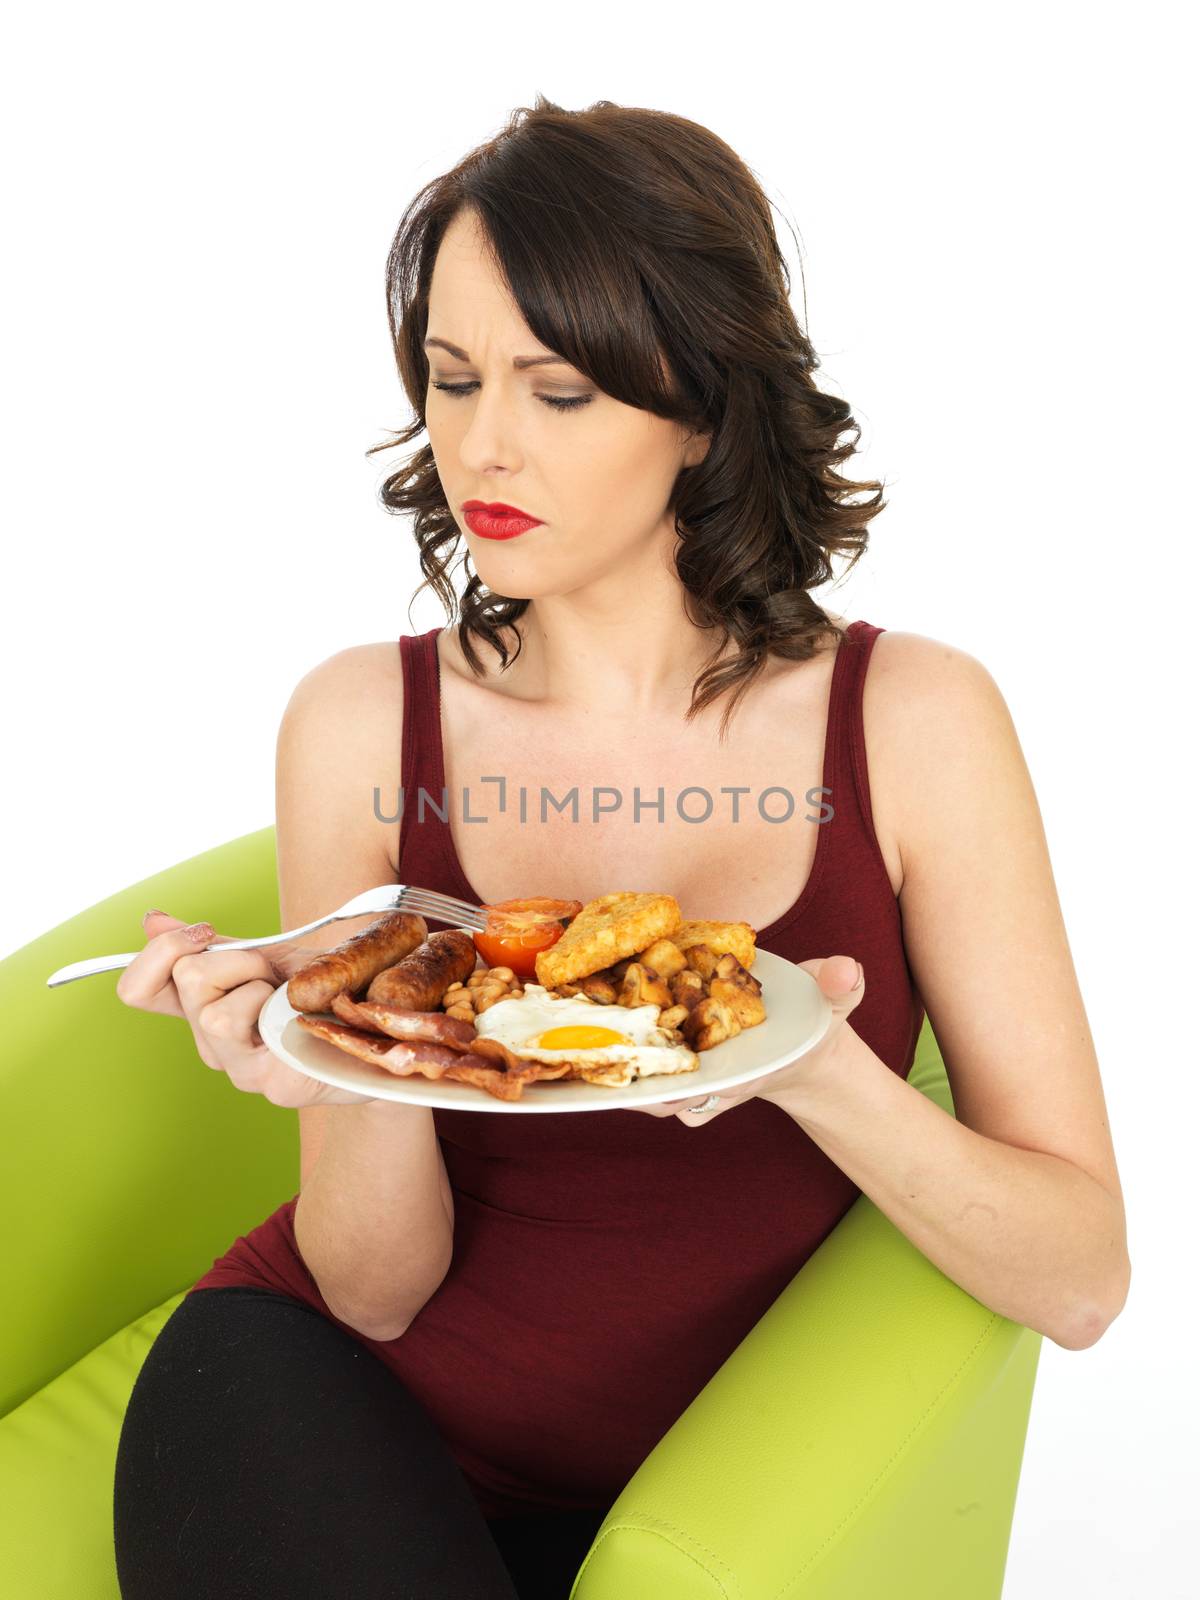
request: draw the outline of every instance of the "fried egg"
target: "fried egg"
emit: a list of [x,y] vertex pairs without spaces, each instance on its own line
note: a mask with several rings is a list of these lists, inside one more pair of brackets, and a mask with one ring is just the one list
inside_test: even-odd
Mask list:
[[497,1040],[520,1058],[551,1064],[572,1061],[587,1080],[621,1087],[639,1077],[695,1070],[700,1058],[685,1045],[672,1042],[671,1035],[657,1025],[661,1008],[654,1004],[632,1007],[599,1004],[580,996],[561,997],[534,983],[525,983],[523,996],[500,1000],[475,1018],[476,1034]]

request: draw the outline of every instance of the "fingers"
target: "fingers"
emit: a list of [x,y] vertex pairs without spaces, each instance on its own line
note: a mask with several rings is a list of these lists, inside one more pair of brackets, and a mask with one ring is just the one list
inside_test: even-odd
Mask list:
[[[202,948],[207,944],[218,944],[229,937],[216,934],[209,923],[187,924],[165,912],[153,911],[142,920],[149,941],[118,977],[116,988],[118,998],[124,1003],[138,1009],[188,1018],[190,1005],[194,1010],[236,984],[259,978],[272,982],[279,982],[264,954],[256,950],[240,950],[227,953]],[[179,989],[180,977],[186,970],[189,995],[186,999]],[[211,963],[201,978],[196,969],[201,963]],[[187,957],[190,962],[190,970],[180,965]]]
[[728,1105],[715,1107],[705,1111],[698,1111],[694,1108],[700,1103],[693,1099],[690,1105],[681,1105],[677,1103],[672,1107],[677,1118],[684,1118],[694,1115],[696,1121],[685,1124],[689,1126],[696,1126],[716,1120],[724,1111],[729,1109]]
[[267,980],[255,979],[244,983],[215,999],[201,1005],[196,1014],[197,1024],[209,1037],[227,1045],[243,1047],[248,1050],[257,1048],[263,1043],[256,1024],[263,1006],[277,987]]
[[853,957],[840,955],[823,958],[816,958],[796,963],[816,980],[822,991],[834,1004],[849,1010],[859,1003],[865,992],[865,976],[859,962]]
[[312,960],[314,950],[292,941],[268,949],[281,954],[280,968],[262,949],[220,950],[221,943],[233,942],[206,923],[190,925],[157,908],[146,913],[142,923],[149,942],[120,975],[117,986],[118,998],[133,1007],[183,1017],[192,1029],[197,1054],[208,1068],[225,1073],[239,1090],[259,1094],[276,1106],[291,1108],[313,1104],[365,1104],[377,1097],[336,1088],[307,1077],[274,1055],[264,1044],[256,1024],[264,1004],[286,978],[289,970]]
[[[628,1108],[644,1114],[660,1117],[672,1117],[686,1111],[688,1106],[698,1104],[703,1099],[703,1095],[694,1090],[689,1096],[642,1107],[632,1107]],[[698,1113],[698,1120],[710,1119],[716,1112]]]
[[225,1072],[235,1087],[244,1092],[257,1094],[280,1108],[294,1108],[320,1103],[353,1104],[367,1103],[375,1097],[315,1082],[275,1056],[265,1045],[256,1025],[263,1006],[278,985],[260,978],[246,983],[200,1007],[193,1020],[193,1031],[203,1060]]
[[142,920],[148,943],[121,972],[116,983],[116,995],[124,1003],[133,1007],[163,1014],[183,1016],[183,1011],[171,977],[174,962],[182,955],[197,950],[196,941],[188,935],[188,925],[164,912],[153,911]]
[[[187,924],[182,920],[164,911],[153,909],[144,914],[142,921],[143,929],[148,939],[170,929],[186,929],[195,930],[193,937],[197,944],[205,943],[212,937],[211,924],[205,923]],[[210,930],[207,934],[203,930]]]
[[277,986],[277,980],[265,955],[254,949],[237,950],[225,953],[216,948],[199,953],[185,944],[182,948],[176,946],[171,973],[186,1015],[193,1020],[203,1007],[238,986],[260,980],[267,982],[273,988]]
[[[319,934],[307,936],[317,940],[316,944],[309,944],[303,940],[287,940],[250,953],[258,956],[262,975],[278,984],[285,982],[297,971],[311,962],[321,949],[341,938],[341,933],[331,928],[326,931],[323,943]],[[186,925],[182,920],[160,910],[146,912],[142,924],[149,938],[165,931],[179,930],[187,933],[199,949],[233,941],[232,936],[216,933],[209,922]]]
[[263,1006],[276,989],[273,983],[259,979],[247,982],[200,1006],[194,1016],[194,1031],[203,1059],[205,1049],[211,1050],[218,1068],[225,1071],[238,1088],[251,1092],[262,1092],[264,1072],[264,1045],[256,1023]]
[[832,974],[836,979],[838,994],[847,996],[854,991],[864,987],[864,974],[860,962],[846,955],[827,958],[823,965],[825,972],[829,973],[831,967],[836,967],[836,971]]

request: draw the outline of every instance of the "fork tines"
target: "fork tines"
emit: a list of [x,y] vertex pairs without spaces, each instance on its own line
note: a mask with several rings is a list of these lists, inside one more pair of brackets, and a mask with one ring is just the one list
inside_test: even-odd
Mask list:
[[407,910],[431,917],[435,920],[482,930],[486,924],[486,917],[479,907],[439,892],[407,885],[400,896],[399,909]]

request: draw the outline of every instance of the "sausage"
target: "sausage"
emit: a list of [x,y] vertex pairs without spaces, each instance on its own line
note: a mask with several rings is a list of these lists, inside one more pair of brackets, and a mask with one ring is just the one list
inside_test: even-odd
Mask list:
[[442,1011],[430,1012],[406,1010],[390,1003],[367,1000],[356,1002],[344,993],[335,996],[331,1004],[332,1012],[343,1021],[368,1032],[375,1032],[408,1042],[423,1040],[465,1051],[476,1036],[475,1023],[446,1015]]
[[327,1011],[334,996],[343,991],[360,992],[380,973],[403,959],[426,939],[428,931],[424,918],[412,912],[396,911],[387,914],[330,950],[321,952],[310,962],[290,977],[287,987],[287,997],[294,1010],[305,1013]]
[[435,933],[399,962],[378,973],[372,980],[366,996],[366,1000],[386,1002],[405,1010],[431,1012],[438,1008],[447,989],[455,982],[464,982],[475,968],[477,955],[472,937],[461,929],[448,929]]
[[346,1052],[377,1065],[398,1076],[420,1075],[436,1080],[444,1076],[448,1068],[462,1059],[463,1052],[424,1041],[400,1042],[319,1017],[301,1015],[296,1019],[303,1028]]

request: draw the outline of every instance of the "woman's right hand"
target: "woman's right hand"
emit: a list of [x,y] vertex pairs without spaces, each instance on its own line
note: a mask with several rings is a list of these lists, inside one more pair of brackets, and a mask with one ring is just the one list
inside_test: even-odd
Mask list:
[[[307,1077],[271,1053],[263,1042],[256,1023],[263,1005],[271,993],[320,952],[290,940],[262,949],[243,949],[222,953],[218,945],[231,937],[216,934],[209,924],[190,925],[162,911],[151,911],[142,921],[148,944],[120,974],[115,988],[120,1001],[136,1009],[181,1017],[191,1026],[200,1059],[213,1070],[224,1071],[239,1090],[261,1094],[274,1105],[296,1108],[309,1105],[366,1103],[378,1097],[355,1093]],[[206,944],[218,946],[215,950],[198,948]]]

